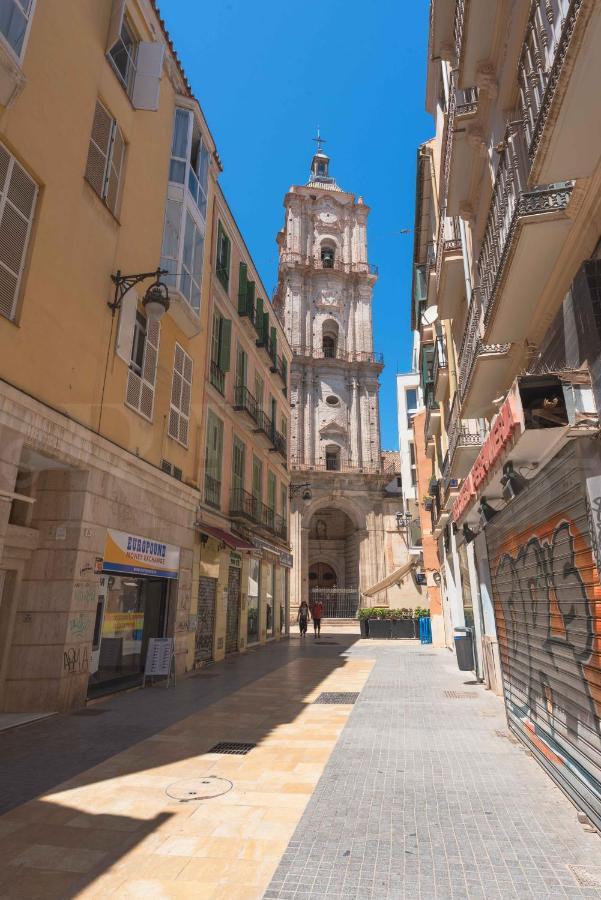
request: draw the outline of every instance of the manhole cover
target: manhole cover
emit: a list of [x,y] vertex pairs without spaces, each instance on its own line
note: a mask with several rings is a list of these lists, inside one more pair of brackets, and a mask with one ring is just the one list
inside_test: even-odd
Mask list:
[[479,695],[475,692],[464,692],[458,691],[446,690],[443,695],[449,699],[463,699],[467,700],[476,698]]
[[83,708],[70,714],[76,716],[95,716],[103,714],[110,710],[105,708],[99,708],[91,707],[89,708]]
[[359,692],[323,692],[318,696],[314,702],[316,704],[354,704],[359,695]]
[[223,742],[219,742],[211,748],[208,752],[213,753],[233,755],[246,755],[251,750],[256,747],[255,743]]
[[215,798],[229,792],[233,786],[233,782],[227,779],[210,775],[205,777],[185,779],[175,782],[166,788],[165,793],[171,798],[183,802],[197,801]]
[[597,866],[588,867],[568,864],[567,867],[573,875],[576,880],[580,885],[588,887],[601,887],[601,867]]

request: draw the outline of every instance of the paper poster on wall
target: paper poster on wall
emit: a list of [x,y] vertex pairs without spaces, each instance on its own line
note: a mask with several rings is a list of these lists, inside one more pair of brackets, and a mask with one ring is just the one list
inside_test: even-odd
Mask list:
[[103,571],[119,574],[131,574],[155,576],[172,579],[178,578],[180,548],[173,545],[132,534],[108,529],[105,545],[103,560]]

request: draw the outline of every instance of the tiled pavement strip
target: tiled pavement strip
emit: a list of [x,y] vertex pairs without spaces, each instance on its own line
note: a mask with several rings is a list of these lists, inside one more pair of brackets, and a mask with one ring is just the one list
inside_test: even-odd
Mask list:
[[[8,758],[16,784],[0,783],[0,802],[26,801],[0,818],[0,899],[93,897],[289,898],[428,898],[601,897],[601,890],[581,887],[566,866],[570,864],[601,873],[601,841],[577,824],[575,810],[528,755],[508,739],[501,702],[457,671],[452,655],[413,643],[361,642],[337,633],[317,648],[310,637],[302,650],[298,638],[214,665],[207,675],[182,680],[174,690],[155,689],[108,698],[94,708],[107,711],[91,717],[62,716],[0,735],[0,763]],[[179,803],[164,793],[175,781],[217,774],[234,782],[230,792],[210,800]],[[220,739],[257,742],[248,756],[218,757],[206,752]],[[355,707],[312,703],[322,691],[361,692]],[[443,694],[449,690],[476,694],[472,699],[450,699]]]
[[[508,733],[501,701],[459,672],[452,654],[415,644],[363,641],[351,648],[352,659],[373,658],[377,661],[267,891],[265,900],[315,900],[319,898],[419,900],[450,898],[566,898],[601,897],[601,889],[581,886],[567,866],[576,865],[601,880],[601,838],[585,832],[577,820],[575,809],[537,764]],[[474,696],[460,698],[445,697],[445,690]]]

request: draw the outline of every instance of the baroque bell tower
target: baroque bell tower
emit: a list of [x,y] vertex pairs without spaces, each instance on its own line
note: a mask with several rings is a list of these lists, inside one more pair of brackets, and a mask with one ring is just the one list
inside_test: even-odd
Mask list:
[[[291,187],[284,199],[285,223],[277,238],[279,249],[279,275],[274,304],[294,353],[291,370],[291,401],[293,409],[290,440],[290,462],[292,471],[291,536],[294,560],[291,599],[293,609],[304,599],[311,601],[319,592],[329,618],[353,618],[365,590],[377,585],[400,565],[398,547],[393,549],[387,533],[396,530],[397,497],[389,494],[389,485],[396,480],[382,463],[378,397],[382,357],[373,350],[372,319],[372,291],[378,275],[367,254],[367,221],[370,210],[363,200],[339,187],[331,172],[330,161],[319,135],[307,183]],[[389,598],[388,589],[378,593],[378,601],[385,605]]]

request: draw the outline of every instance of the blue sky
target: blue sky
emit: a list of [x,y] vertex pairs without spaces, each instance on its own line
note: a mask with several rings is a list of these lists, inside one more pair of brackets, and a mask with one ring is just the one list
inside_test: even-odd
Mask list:
[[382,447],[397,448],[395,374],[410,367],[411,335],[409,322],[412,234],[401,236],[399,230],[413,227],[416,147],[431,135],[433,126],[423,107],[427,42],[428,0],[323,0],[313,3],[302,0],[159,0],[160,8],[195,93],[205,113],[225,168],[220,181],[267,289],[271,291],[277,279],[277,252],[275,237],[283,222],[282,200],[290,185],[307,180],[317,123],[327,141],[332,173],[344,189],[362,195],[371,208],[368,232],[370,260],[378,265],[380,276],[374,292],[374,346],[386,355],[380,394]]

